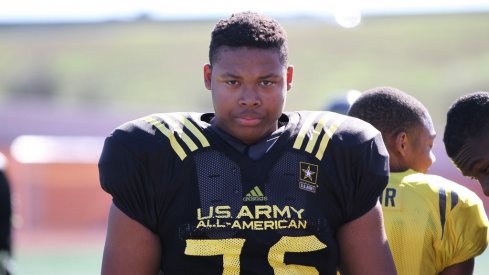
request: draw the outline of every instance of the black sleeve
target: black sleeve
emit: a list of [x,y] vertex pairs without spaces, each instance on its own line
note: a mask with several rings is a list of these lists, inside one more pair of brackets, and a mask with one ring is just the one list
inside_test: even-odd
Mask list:
[[388,152],[385,146],[380,133],[371,125],[357,119],[352,119],[344,122],[344,126],[338,136],[341,145],[336,151],[336,159],[342,162],[338,164],[339,170],[343,171],[343,183],[341,196],[342,200],[345,222],[351,221],[363,215],[372,209],[376,204],[381,193],[387,185],[389,176],[389,163]]
[[0,169],[0,250],[11,252],[11,219],[12,215],[11,194],[10,187],[4,172]]
[[140,158],[137,152],[133,152],[133,148],[127,142],[127,138],[123,135],[130,135],[131,133],[117,131],[111,136],[106,138],[98,166],[101,186],[104,190],[112,195],[113,202],[120,210],[152,231],[156,233],[157,225],[157,206],[154,199],[155,195],[154,186],[151,185],[151,175],[147,172],[148,168],[144,163],[144,159]]
[[358,173],[357,175],[358,179],[356,191],[353,195],[353,201],[358,202],[351,208],[351,221],[363,215],[375,206],[381,193],[385,188],[388,182],[389,174],[389,164],[388,153],[384,144],[380,132],[378,135],[363,144],[363,150],[358,150],[362,153],[358,157]]

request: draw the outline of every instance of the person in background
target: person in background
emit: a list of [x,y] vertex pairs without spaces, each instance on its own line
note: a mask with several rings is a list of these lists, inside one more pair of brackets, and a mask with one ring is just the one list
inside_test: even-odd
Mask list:
[[392,87],[377,87],[364,92],[351,106],[348,114],[370,123],[380,131],[389,153],[390,177],[388,185],[380,197],[384,215],[385,228],[394,258],[398,274],[412,275],[459,274],[472,274],[474,267],[474,258],[485,250],[488,243],[488,221],[482,202],[478,196],[467,188],[440,176],[427,174],[428,169],[436,159],[431,149],[436,135],[430,115],[424,105],[415,98],[400,90]]
[[287,91],[291,89],[294,68],[288,64],[288,50],[285,30],[276,20],[253,12],[241,12],[219,21],[212,32],[209,50],[209,63],[203,66],[203,80],[212,97],[214,113],[179,112],[155,114],[131,121],[119,127],[106,139],[99,163],[101,187],[114,197],[110,211],[101,274],[219,274],[336,274],[338,267],[346,274],[397,274],[383,227],[382,213],[378,198],[388,181],[388,157],[379,132],[364,121],[330,112],[284,112]]
[[6,165],[6,159],[4,155],[0,153],[0,275],[6,275],[11,274],[12,264],[12,225],[11,221],[12,219],[12,215],[11,192],[8,180],[4,170]]
[[345,94],[340,97],[334,99],[326,105],[324,110],[329,111],[330,111],[342,114],[347,114],[350,107],[353,103],[361,94],[361,92],[357,90],[348,90]]
[[443,140],[444,142],[447,154],[451,159],[456,167],[460,170],[463,175],[479,181],[485,195],[489,197],[489,92],[480,91],[460,97],[452,104],[447,113],[447,117]]

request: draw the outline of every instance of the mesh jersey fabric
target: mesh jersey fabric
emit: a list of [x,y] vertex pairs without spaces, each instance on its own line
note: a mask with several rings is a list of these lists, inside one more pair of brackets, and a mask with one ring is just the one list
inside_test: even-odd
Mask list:
[[465,261],[482,253],[486,248],[488,241],[488,222],[482,202],[477,195],[465,187],[439,176],[419,173],[412,170],[390,174],[389,183],[380,198],[383,209],[385,228],[398,273],[402,275],[425,275],[438,274],[447,267]]
[[114,204],[127,215],[160,236],[162,249],[161,268],[165,275],[181,274],[336,274],[339,256],[336,232],[342,225],[363,215],[375,205],[388,180],[388,157],[380,133],[370,125],[358,119],[330,112],[293,112],[284,114],[288,122],[283,132],[272,147],[261,158],[254,160],[235,149],[209,128],[208,114],[194,113],[173,113],[155,114],[129,122],[119,127],[107,138],[99,162],[99,171],[102,188],[112,195]]

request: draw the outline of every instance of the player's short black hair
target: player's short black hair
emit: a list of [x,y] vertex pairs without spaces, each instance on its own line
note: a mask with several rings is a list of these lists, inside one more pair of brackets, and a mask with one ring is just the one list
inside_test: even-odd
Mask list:
[[229,18],[220,20],[216,25],[211,35],[211,40],[209,48],[209,61],[212,66],[218,56],[220,47],[225,46],[234,48],[243,47],[247,47],[269,49],[275,48],[279,50],[281,63],[285,66],[288,61],[288,54],[287,37],[285,29],[281,26],[279,22],[272,18],[253,12],[248,11],[231,15]]
[[417,126],[422,125],[424,120],[428,114],[426,107],[422,103],[412,96],[398,89],[390,87],[376,87],[363,92],[361,96],[353,103],[348,112],[348,115],[359,118],[370,123],[379,130],[384,138],[389,136],[398,134],[402,131],[409,132],[415,131]]
[[450,158],[454,158],[458,153],[468,138],[478,138],[489,133],[489,92],[480,91],[466,95],[465,95],[456,100],[449,108],[447,115],[447,119],[443,139],[447,154]]

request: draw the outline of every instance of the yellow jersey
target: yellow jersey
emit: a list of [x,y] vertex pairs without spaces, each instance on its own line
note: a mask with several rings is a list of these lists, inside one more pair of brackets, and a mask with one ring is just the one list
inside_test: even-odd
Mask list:
[[488,220],[481,200],[475,193],[463,186],[439,176],[419,173],[412,170],[399,173],[391,173],[388,185],[383,192],[380,198],[384,215],[385,228],[390,246],[399,275],[423,275],[438,274],[447,267],[467,260],[481,254],[485,249],[488,243]]

